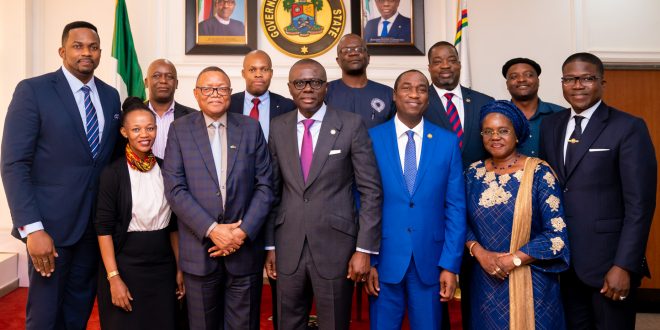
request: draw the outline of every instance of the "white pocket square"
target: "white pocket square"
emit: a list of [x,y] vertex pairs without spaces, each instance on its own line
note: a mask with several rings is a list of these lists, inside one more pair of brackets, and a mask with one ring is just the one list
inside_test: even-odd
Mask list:
[[341,150],[332,150],[329,152],[329,156],[330,155],[340,154],[341,152]]
[[589,149],[589,152],[597,152],[610,151],[610,149],[603,149],[595,148],[593,149]]

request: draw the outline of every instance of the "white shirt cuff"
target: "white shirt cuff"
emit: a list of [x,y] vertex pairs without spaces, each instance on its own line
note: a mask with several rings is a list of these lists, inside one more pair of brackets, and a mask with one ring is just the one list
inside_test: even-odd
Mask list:
[[206,233],[205,237],[209,237],[209,236],[211,232],[218,224],[217,222],[213,222],[207,230]]
[[263,249],[266,250],[273,250],[273,251],[275,250],[275,246],[267,246]]
[[356,251],[359,252],[361,252],[373,255],[378,255],[379,253],[378,251],[374,252],[375,251],[370,251],[365,249],[359,248],[361,247],[356,247]]
[[17,228],[18,231],[21,237],[21,238],[25,238],[30,234],[36,231],[43,230],[44,230],[44,227],[41,221],[36,221],[38,222],[31,223],[27,225]]

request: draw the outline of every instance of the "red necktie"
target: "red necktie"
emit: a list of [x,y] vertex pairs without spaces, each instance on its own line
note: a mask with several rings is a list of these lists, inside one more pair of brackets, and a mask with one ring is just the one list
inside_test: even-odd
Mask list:
[[254,99],[253,97],[252,103],[254,104],[250,112],[249,117],[250,117],[258,121],[259,121],[259,113],[258,106],[260,103],[260,99],[255,97]]
[[446,114],[448,118],[451,128],[457,135],[459,139],[459,146],[461,149],[463,145],[462,134],[463,136],[463,131],[459,115],[458,114],[457,109],[455,105],[451,100],[454,95],[453,93],[447,93],[443,95],[447,98],[447,107]]

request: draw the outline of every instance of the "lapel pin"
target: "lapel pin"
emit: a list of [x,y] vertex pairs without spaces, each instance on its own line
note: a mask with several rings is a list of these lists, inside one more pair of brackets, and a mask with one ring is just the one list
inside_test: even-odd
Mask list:
[[338,132],[334,129],[332,129],[330,132],[331,135],[334,135]]
[[572,138],[567,141],[572,144],[577,143],[579,143],[579,140],[575,139],[576,138]]
[[115,119],[113,120],[119,120],[120,115],[118,114],[114,114],[113,118]]
[[466,98],[465,101],[465,102],[470,103],[471,101],[471,99],[470,98]]
[[431,139],[432,137],[433,139],[433,135],[430,133],[428,133],[427,136],[427,138]]
[[236,146],[234,145],[230,145],[230,149],[236,149]]

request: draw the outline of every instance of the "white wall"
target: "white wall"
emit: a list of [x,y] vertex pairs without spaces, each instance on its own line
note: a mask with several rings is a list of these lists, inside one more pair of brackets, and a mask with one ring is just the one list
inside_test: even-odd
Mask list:
[[[660,11],[660,2],[653,0],[566,0],[562,1],[528,0],[471,0],[469,4],[469,31],[473,87],[497,98],[509,98],[500,72],[502,64],[512,57],[528,57],[536,60],[543,68],[540,95],[544,100],[564,104],[559,81],[561,64],[568,54],[578,51],[592,51],[610,63],[660,63],[660,21],[655,17]],[[4,122],[4,116],[16,83],[22,79],[56,70],[62,64],[57,52],[63,26],[73,20],[88,20],[99,28],[103,53],[97,76],[109,83],[114,84],[114,64],[111,53],[115,0],[14,0],[0,2],[0,65],[3,81],[0,90],[0,125]],[[179,88],[176,99],[189,106],[196,106],[192,93],[195,76],[204,66],[217,65],[228,71],[235,91],[243,90],[244,83],[240,76],[242,56],[200,55],[185,56],[185,16],[184,0],[126,0],[137,52],[143,71],[153,59],[164,57],[173,61],[179,70]],[[454,0],[425,0],[424,8],[426,48],[439,40],[453,40],[456,9]],[[372,56],[369,71],[370,78],[391,85],[398,74],[404,70],[414,68],[426,71],[427,61],[425,56]],[[274,65],[274,76],[271,90],[287,96],[286,83],[289,66],[296,60],[279,53],[268,41],[258,26],[258,47],[271,55]],[[8,232],[12,225],[3,191],[0,186],[0,251],[18,251],[24,253],[24,247],[20,242],[9,237]],[[315,59],[325,65],[330,79],[337,79],[341,74],[335,62],[335,49]],[[345,6],[350,20],[350,2],[345,0]],[[344,31],[352,31],[349,22]],[[23,276],[21,285],[27,284]],[[26,267],[23,259],[20,267]]]

